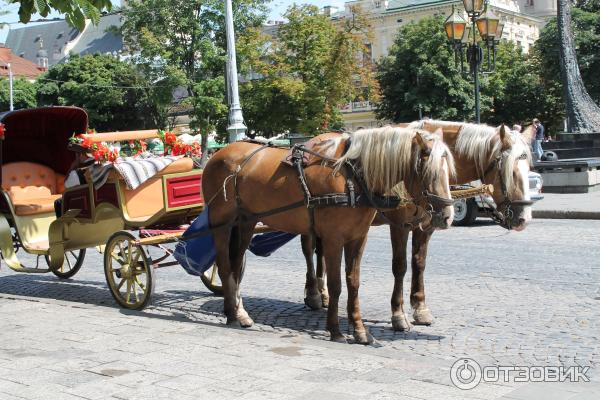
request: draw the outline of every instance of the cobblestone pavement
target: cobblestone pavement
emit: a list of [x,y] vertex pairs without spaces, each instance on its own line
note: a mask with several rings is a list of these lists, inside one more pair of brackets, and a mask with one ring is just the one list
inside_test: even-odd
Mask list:
[[[221,299],[210,294],[198,280],[177,267],[158,270],[153,304],[142,313],[117,309],[104,280],[101,256],[90,250],[82,271],[71,280],[61,281],[50,275],[14,274],[4,266],[0,278],[0,399],[66,399],[229,398],[268,399],[325,397],[335,399],[381,398],[508,399],[548,398],[582,400],[600,398],[600,248],[598,244],[599,221],[536,220],[526,231],[509,233],[483,221],[470,228],[456,228],[434,234],[426,276],[427,302],[436,319],[431,327],[418,326],[408,333],[394,333],[390,324],[389,297],[393,287],[389,234],[386,227],[372,228],[362,265],[361,305],[364,317],[377,342],[372,346],[330,344],[325,333],[325,311],[309,311],[303,304],[304,267],[298,239],[266,259],[249,256],[242,288],[245,307],[257,323],[250,331],[225,328]],[[483,383],[473,390],[462,391],[451,386],[449,371],[452,364],[465,356],[484,366],[588,366],[589,383]],[[341,303],[342,328],[347,328],[343,297]]]

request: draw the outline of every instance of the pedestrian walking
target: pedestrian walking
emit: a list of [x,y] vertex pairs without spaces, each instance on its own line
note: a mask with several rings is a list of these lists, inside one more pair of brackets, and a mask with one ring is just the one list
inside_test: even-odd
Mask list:
[[535,128],[535,136],[533,142],[533,152],[536,158],[536,161],[540,161],[543,154],[542,143],[545,137],[544,132],[544,126],[540,122],[538,118],[533,119],[533,124]]

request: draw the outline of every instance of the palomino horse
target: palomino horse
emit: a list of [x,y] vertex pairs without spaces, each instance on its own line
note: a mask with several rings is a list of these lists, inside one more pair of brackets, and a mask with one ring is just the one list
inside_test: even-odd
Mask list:
[[[443,130],[443,140],[451,150],[456,161],[457,173],[453,184],[464,184],[477,180],[494,185],[493,199],[496,205],[495,218],[502,226],[508,229],[523,230],[531,218],[531,203],[528,190],[528,175],[531,156],[528,144],[534,129],[529,128],[522,134],[512,133],[503,125],[497,128],[480,125],[430,120],[414,122],[408,126],[429,131]],[[407,210],[400,208],[396,210],[383,212],[390,222],[390,230],[393,253],[392,267],[395,279],[395,283],[391,301],[393,329],[401,331],[410,329],[411,325],[405,315],[403,307],[403,281],[407,268],[407,247],[408,235],[412,230],[412,256],[411,260],[412,274],[410,302],[414,311],[413,316],[415,323],[421,325],[431,325],[433,317],[425,302],[424,273],[426,262],[428,244],[433,232],[431,226],[425,229],[421,226],[415,229],[405,225],[407,218]],[[327,306],[328,294],[324,286],[323,261],[319,256],[319,245],[317,242],[317,278],[323,306]],[[308,268],[312,265],[312,253],[308,248],[311,238],[304,238],[303,245],[307,244],[305,251]],[[306,303],[314,309],[314,302]]]
[[[369,207],[330,207],[309,209],[302,200],[309,195],[298,181],[301,173],[281,163],[288,151],[250,142],[235,142],[213,156],[204,169],[203,194],[209,201],[209,217],[216,249],[218,269],[224,292],[224,310],[228,324],[238,324],[243,327],[251,326],[253,321],[244,309],[240,293],[243,256],[251,240],[256,223],[260,221],[277,230],[306,235],[313,234],[322,239],[323,256],[327,264],[328,288],[331,297],[328,311],[327,328],[333,341],[346,341],[339,328],[338,303],[341,290],[341,278],[340,274],[342,250],[345,256],[348,297],[348,316],[354,329],[354,338],[357,343],[370,343],[372,338],[362,322],[358,299],[360,262],[368,231],[376,209]],[[452,156],[438,136],[401,128],[383,128],[325,139],[318,137],[304,168],[304,182],[313,196],[348,193],[351,184],[367,188],[360,195],[369,196],[389,193],[402,181],[408,192],[423,207],[440,202],[431,202],[433,198],[450,200],[449,177],[454,171]],[[441,209],[449,219],[454,208],[446,201]],[[348,178],[355,168],[359,169],[352,180]]]

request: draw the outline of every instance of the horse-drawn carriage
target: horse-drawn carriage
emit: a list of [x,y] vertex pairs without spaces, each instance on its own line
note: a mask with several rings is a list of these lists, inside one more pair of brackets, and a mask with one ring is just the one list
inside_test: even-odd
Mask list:
[[[2,188],[0,198],[0,249],[3,259],[10,268],[18,272],[35,273],[51,272],[60,278],[71,278],[81,268],[87,249],[95,247],[104,252],[104,269],[107,283],[116,301],[125,308],[140,309],[148,304],[152,295],[154,278],[153,269],[177,263],[166,261],[173,251],[161,245],[161,235],[179,236],[185,228],[203,209],[203,200],[200,192],[202,170],[196,168],[192,159],[187,157],[178,158],[133,190],[128,188],[123,177],[115,170],[108,171],[101,185],[95,183],[88,172],[86,183],[68,188],[64,187],[65,177],[77,155],[69,149],[70,138],[80,133],[89,145],[100,143],[151,139],[157,136],[156,131],[124,132],[88,134],[88,117],[83,109],[72,107],[50,107],[9,112],[0,115],[5,137],[1,140]],[[217,275],[208,270],[202,281],[212,290],[218,291]],[[27,266],[16,256],[19,249],[36,256],[35,265]],[[151,260],[144,245],[160,246],[166,253],[157,259]],[[148,239],[158,235],[160,240],[154,239],[142,245],[137,242],[140,238]],[[136,229],[140,235],[133,236]]]

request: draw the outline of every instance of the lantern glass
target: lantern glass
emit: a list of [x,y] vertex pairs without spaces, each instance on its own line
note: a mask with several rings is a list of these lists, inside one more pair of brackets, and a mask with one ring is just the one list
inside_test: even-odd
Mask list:
[[448,17],[444,23],[444,27],[449,41],[454,43],[461,41],[464,34],[465,28],[467,24],[466,21],[456,12],[454,10],[452,15]]
[[496,32],[496,37],[495,35],[496,40],[500,40],[502,37],[505,24],[503,23],[499,23]]
[[483,39],[495,39],[499,23],[499,19],[491,10],[487,9],[476,21],[477,27]]
[[471,26],[466,25],[463,36],[461,41],[463,42],[461,43],[469,43],[472,41]]
[[485,6],[484,4],[484,0],[463,0],[463,4],[465,9],[468,14],[481,14]]

